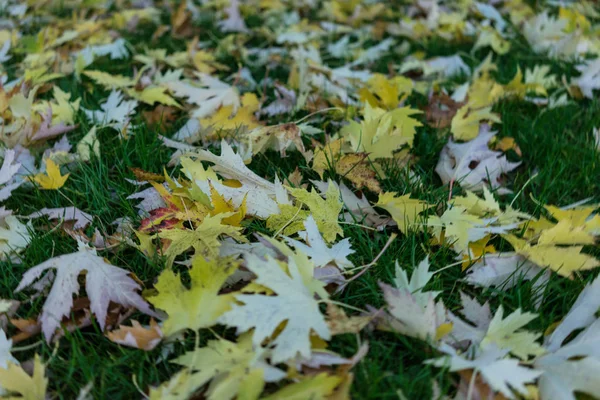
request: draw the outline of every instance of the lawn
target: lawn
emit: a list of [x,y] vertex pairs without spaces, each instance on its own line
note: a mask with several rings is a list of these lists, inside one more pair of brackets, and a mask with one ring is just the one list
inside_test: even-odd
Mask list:
[[[365,399],[484,398],[492,392],[503,398],[558,399],[578,396],[599,397],[600,341],[599,217],[600,169],[600,107],[595,89],[599,89],[600,15],[594,2],[569,2],[560,6],[533,1],[457,2],[297,1],[87,1],[7,2],[1,6],[2,82],[0,93],[2,180],[0,307],[0,390],[30,399],[54,398]],[[59,258],[37,288],[16,289],[34,266],[71,253],[80,255],[75,261]],[[440,174],[440,157],[459,142],[469,150],[449,164],[451,180]],[[60,209],[58,217],[31,217],[43,209]],[[125,336],[119,325],[132,327],[132,319],[144,325]],[[107,276],[106,262],[120,268],[124,274]],[[356,317],[350,324],[331,309]],[[403,282],[401,270],[421,279]],[[74,221],[72,207],[88,215]],[[58,166],[62,179],[50,171]]]

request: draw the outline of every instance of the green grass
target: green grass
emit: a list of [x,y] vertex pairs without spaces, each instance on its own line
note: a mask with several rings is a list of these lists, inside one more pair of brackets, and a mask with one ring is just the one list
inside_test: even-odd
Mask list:
[[[541,213],[540,204],[564,205],[589,197],[596,201],[600,190],[600,158],[593,146],[592,127],[600,125],[600,105],[595,101],[585,101],[565,107],[544,111],[536,106],[522,102],[506,100],[495,106],[503,121],[499,128],[499,137],[513,136],[523,152],[522,165],[509,177],[509,186],[519,194],[500,197],[502,205],[513,203],[517,209],[537,215]],[[41,191],[34,188],[17,190],[5,205],[22,216],[42,208],[74,206],[93,215],[95,219],[86,232],[92,234],[94,229],[109,233],[115,230],[111,223],[122,216],[138,220],[135,203],[125,198],[138,190],[124,178],[135,178],[129,169],[133,167],[161,174],[171,154],[157,136],[162,133],[170,137],[185,120],[179,121],[170,128],[147,127],[137,115],[135,134],[129,141],[122,141],[112,129],[100,129],[101,155],[75,168],[65,186],[58,191]],[[74,399],[82,387],[92,382],[94,399],[139,397],[138,387],[144,390],[169,378],[178,369],[161,356],[161,346],[150,352],[121,347],[109,341],[94,322],[93,326],[67,334],[57,345],[41,343],[33,349],[17,355],[24,360],[37,351],[48,364],[50,390],[57,398]],[[369,341],[370,350],[366,358],[354,368],[355,378],[352,393],[357,399],[396,399],[398,389],[412,398],[429,398],[432,394],[432,381],[436,381],[443,392],[451,392],[457,383],[451,374],[421,363],[437,354],[426,343],[393,333],[366,331],[360,335],[360,342]],[[545,293],[545,300],[538,311],[533,308],[530,281],[509,290],[474,290],[461,281],[464,275],[458,266],[437,273],[430,288],[443,291],[441,298],[450,310],[458,310],[461,291],[511,311],[519,308],[540,314],[530,327],[541,332],[563,317],[593,273],[585,273],[570,281],[553,275]],[[396,261],[410,269],[429,253],[434,271],[455,261],[455,253],[448,248],[429,245],[429,237],[421,232],[396,239],[373,268],[352,283],[334,299],[359,308],[384,306],[378,281],[391,282]],[[419,158],[413,169],[421,179],[422,185],[411,183],[405,170],[391,169],[382,183],[385,190],[412,194],[442,206],[448,197],[447,188],[442,185],[434,171],[439,152],[447,140],[447,132],[424,127],[419,129],[413,152]],[[25,270],[49,258],[77,250],[76,242],[60,230],[44,231],[45,220],[34,221],[33,241],[22,254],[22,263],[1,262],[0,297],[29,302],[28,293],[13,293]],[[110,253],[103,253],[112,263],[132,271],[150,288],[163,268],[162,259],[149,259],[133,248],[123,246]],[[299,166],[306,180],[319,178],[297,153],[281,159],[278,154],[269,152],[255,157],[249,168],[266,178],[285,177]],[[349,237],[356,252],[351,258],[356,265],[367,264],[380,252],[393,230],[375,232],[344,224],[345,237]],[[520,49],[498,59],[499,79],[505,81],[511,78],[519,64],[522,68],[542,62],[550,64],[559,75],[571,73],[572,65],[531,56],[531,49]],[[86,93],[86,85],[66,77],[57,84],[75,95],[83,95],[82,107],[95,108],[107,93]],[[344,355],[352,355],[359,346],[355,335],[343,335],[331,340],[332,348]],[[429,55],[452,54],[470,48],[444,43],[432,42],[421,46]],[[43,297],[19,308],[19,318],[35,318],[41,310]],[[97,68],[117,73],[131,74],[131,65],[106,63]],[[68,136],[72,144],[80,139],[90,128],[81,114],[79,128]],[[268,232],[262,223],[256,222],[247,227],[246,234],[256,231]],[[174,344],[174,354],[180,354],[194,345],[189,339],[186,345]],[[182,42],[170,40],[160,45],[183,49]],[[130,38],[140,49],[144,47],[143,35]],[[381,62],[371,69],[387,71],[386,63]],[[285,80],[287,75],[282,72],[274,78]],[[37,337],[22,344],[27,345],[41,339]],[[481,61],[486,54],[481,53],[474,58]],[[147,321],[144,316],[135,314],[136,319]],[[415,98],[410,101],[417,105],[422,99]],[[328,133],[336,132],[334,127],[328,126]],[[274,118],[271,123],[285,122]],[[323,117],[315,117],[316,125]]]

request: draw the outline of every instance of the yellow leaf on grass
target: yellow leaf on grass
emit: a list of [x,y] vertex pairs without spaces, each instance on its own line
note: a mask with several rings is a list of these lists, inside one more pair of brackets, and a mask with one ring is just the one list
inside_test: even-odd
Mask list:
[[238,338],[237,343],[222,339],[208,341],[205,347],[198,348],[188,352],[174,360],[175,363],[199,372],[194,377],[194,384],[198,387],[211,382],[205,395],[207,399],[232,399],[236,397],[241,400],[253,400],[258,399],[265,385],[264,375],[267,369],[270,374],[271,381],[284,378],[286,373],[268,365],[265,361],[267,354],[264,350],[253,346],[251,334],[243,334]]
[[234,206],[231,201],[227,201],[222,195],[213,188],[212,184],[210,184],[211,201],[213,208],[210,215],[215,215],[223,213],[227,213],[232,214],[230,217],[224,218],[222,222],[227,225],[236,226],[240,226],[241,221],[245,218],[246,212],[246,195],[244,198],[238,210]]
[[61,175],[60,171],[60,167],[56,164],[50,158],[46,158],[46,174],[41,173],[36,175],[31,178],[34,181],[39,184],[42,189],[51,190],[55,190],[60,188],[64,185],[70,174]]
[[45,376],[45,366],[41,361],[40,356],[35,354],[33,376],[28,375],[21,367],[10,362],[5,370],[0,368],[0,385],[6,392],[13,393],[17,393],[22,395],[18,397],[14,396],[9,397],[7,396],[2,398],[33,400],[44,400],[46,396],[46,392],[48,380]]
[[335,388],[344,380],[338,376],[332,376],[325,373],[320,373],[320,374],[304,378],[297,382],[288,385],[274,393],[268,396],[263,398],[263,400],[307,400],[305,399],[318,400],[325,399],[334,392]]
[[414,84],[412,80],[403,76],[397,76],[389,79],[383,74],[376,73],[367,81],[367,87],[360,88],[359,93],[361,101],[367,102],[374,107],[381,107],[389,110],[397,108],[399,104],[407,98],[413,90]]
[[573,272],[587,270],[600,266],[600,262],[595,258],[582,252],[583,246],[560,247],[551,245],[540,245],[532,246],[523,240],[511,235],[502,236],[512,245],[517,253],[522,255],[534,263],[541,267],[548,267],[560,275],[569,278],[572,276]]
[[209,327],[215,324],[217,319],[225,312],[229,310],[234,298],[232,294],[219,295],[219,292],[225,281],[236,269],[238,265],[231,263],[224,263],[216,261],[206,261],[202,255],[194,257],[190,271],[191,284],[188,289],[181,281],[180,277],[171,270],[165,270],[159,277],[155,287],[159,294],[147,299],[154,306],[165,311],[169,316],[162,327],[162,331],[166,337],[185,329],[196,330]]
[[340,192],[337,186],[330,182],[326,194],[326,201],[313,189],[309,192],[302,188],[288,188],[289,192],[300,202],[306,205],[310,210],[321,233],[326,241],[330,243],[334,241],[337,235],[343,236],[343,231],[338,222],[338,216],[344,204],[340,200]]
[[491,107],[487,107],[478,109],[473,109],[467,104],[459,109],[454,117],[453,117],[451,125],[451,132],[456,140],[468,141],[477,137],[479,133],[479,128],[482,121],[488,121],[497,123],[501,123],[500,117],[496,114],[491,112]]
[[169,239],[171,242],[164,254],[167,258],[166,263],[167,267],[171,267],[174,261],[175,257],[191,248],[194,248],[196,256],[218,256],[220,244],[219,237],[225,235],[242,242],[248,241],[240,232],[242,228],[229,225],[221,224],[224,219],[232,216],[232,213],[223,213],[212,216],[206,216],[200,224],[195,230],[183,229],[174,229],[164,230],[153,236],[154,238]]
[[359,123],[353,120],[341,130],[340,134],[345,140],[349,142],[354,152],[366,152],[373,158],[389,158],[393,157],[393,152],[406,145],[412,146],[417,127],[422,126],[422,123],[410,116],[423,112],[408,107],[398,108],[391,111],[387,111],[380,108],[372,108],[368,102],[363,111],[363,120]]
[[170,106],[180,107],[179,103],[169,95],[165,93],[167,89],[165,87],[155,86],[148,86],[140,92],[133,90],[128,90],[127,93],[132,97],[144,103],[151,105],[158,103],[165,105]]
[[410,193],[396,198],[396,192],[388,192],[380,194],[376,206],[384,209],[389,212],[392,217],[397,224],[400,231],[405,234],[413,227],[417,220],[420,213],[434,206],[424,201],[410,198]]
[[120,75],[114,75],[101,71],[85,71],[84,74],[93,80],[97,83],[109,89],[122,88],[130,87],[135,85],[135,80],[131,78]]

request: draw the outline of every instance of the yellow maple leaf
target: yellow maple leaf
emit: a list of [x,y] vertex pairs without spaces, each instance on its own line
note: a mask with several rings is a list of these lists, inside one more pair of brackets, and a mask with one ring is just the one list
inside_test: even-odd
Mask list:
[[[265,385],[264,377],[266,365],[265,360],[266,355],[262,350],[258,351],[252,346],[252,334],[243,334],[238,338],[237,343],[222,339],[209,341],[206,346],[186,353],[174,360],[175,363],[199,372],[194,376],[194,384],[198,387],[211,382],[205,395],[209,399],[231,399],[235,397],[239,399],[251,400],[258,399]],[[271,381],[285,377],[285,372],[268,366],[270,373],[274,374]]]
[[132,97],[140,101],[150,105],[157,103],[170,106],[180,107],[179,103],[169,95],[165,93],[167,89],[165,87],[157,86],[148,86],[140,92],[133,90],[127,90],[127,93]]
[[174,261],[175,257],[189,249],[194,248],[196,256],[210,256],[217,257],[219,253],[220,242],[219,237],[225,235],[243,243],[247,241],[245,237],[239,232],[243,228],[221,224],[224,219],[232,216],[232,213],[223,213],[212,216],[206,216],[195,230],[183,229],[176,229],[164,230],[154,235],[153,238],[167,239],[171,241],[167,249],[164,253],[166,257],[166,266],[171,267]]
[[93,80],[97,83],[109,89],[124,88],[130,87],[135,85],[136,81],[134,79],[120,75],[114,75],[101,71],[91,70],[93,71],[84,71],[84,74]]
[[342,377],[329,375],[326,373],[321,373],[319,374],[303,378],[299,381],[288,385],[274,393],[268,396],[263,398],[263,400],[303,400],[307,399],[320,400],[325,400],[329,395],[333,393],[336,387],[343,381]]
[[453,118],[451,124],[451,132],[456,140],[468,141],[478,137],[480,125],[483,121],[488,121],[497,123],[501,123],[500,117],[496,114],[491,112],[491,107],[486,107],[478,109],[473,109],[467,104],[459,109]]
[[390,111],[372,107],[367,103],[363,112],[363,119],[360,123],[352,121],[340,131],[340,136],[349,142],[354,152],[365,152],[374,158],[389,158],[393,157],[393,152],[400,149],[404,145],[412,146],[417,127],[422,126],[422,123],[410,116],[421,113],[421,111],[406,107],[400,108]]
[[[234,131],[242,127],[249,129],[253,129],[259,126],[254,114],[259,109],[259,102],[257,96],[253,93],[245,93],[241,98],[242,106],[238,108],[236,113],[233,112],[234,106],[223,106],[214,114],[208,118],[204,118],[200,120],[201,126],[209,128],[216,134],[222,131]],[[217,135],[208,136],[209,139],[218,139]]]
[[378,202],[375,205],[388,211],[397,224],[400,231],[405,234],[414,227],[420,213],[434,206],[424,201],[410,198],[410,193],[396,198],[396,192],[388,192],[379,194]]
[[49,158],[47,158],[45,164],[46,162],[46,173],[41,173],[31,177],[32,180],[39,184],[42,189],[49,190],[56,190],[60,188],[64,185],[68,178],[70,174],[61,175],[60,171],[60,167],[56,164]]
[[215,190],[211,183],[210,185],[211,201],[213,208],[210,215],[215,215],[223,213],[226,213],[232,216],[223,219],[222,222],[227,225],[236,226],[240,226],[241,221],[244,219],[247,211],[246,204],[246,195],[238,210],[235,208],[231,201],[227,201],[219,192]]
[[171,270],[166,270],[161,273],[155,286],[159,294],[146,299],[156,307],[165,311],[169,316],[162,327],[162,331],[165,337],[185,329],[196,330],[214,325],[219,316],[230,309],[230,305],[234,300],[233,293],[220,295],[219,292],[225,281],[237,268],[237,264],[215,260],[207,261],[201,254],[193,258],[190,274],[191,282],[189,289],[182,283],[180,277]]
[[560,247],[552,245],[531,245],[525,241],[512,235],[502,235],[513,247],[517,253],[522,255],[534,263],[541,267],[548,267],[560,275],[565,277],[570,278],[575,271],[588,270],[600,266],[600,262],[592,256],[582,253],[583,246],[578,246]]
[[19,394],[22,396],[2,397],[5,398],[31,400],[45,400],[48,380],[45,376],[45,366],[41,361],[40,357],[37,353],[34,358],[33,371],[33,377],[26,373],[21,366],[16,365],[9,361],[6,369],[0,368],[0,385],[6,392]]
[[[307,206],[311,212],[320,231],[326,241],[330,243],[334,241],[337,235],[343,236],[343,231],[338,222],[338,216],[344,204],[340,200],[340,192],[337,186],[330,182],[326,193],[326,201],[313,189],[309,193],[306,189],[300,188],[288,188],[289,192],[300,202]],[[305,227],[302,224],[302,229]]]
[[389,79],[383,74],[375,73],[367,82],[367,86],[362,88],[358,91],[361,101],[367,102],[374,107],[381,107],[390,110],[397,108],[412,92],[414,84],[411,79],[401,76],[397,76]]

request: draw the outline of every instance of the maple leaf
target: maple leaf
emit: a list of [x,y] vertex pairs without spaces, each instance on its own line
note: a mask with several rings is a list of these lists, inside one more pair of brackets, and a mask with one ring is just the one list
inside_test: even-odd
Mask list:
[[332,181],[326,182],[311,180],[311,182],[321,193],[323,196],[327,191],[330,185],[335,185],[340,192],[342,201],[347,211],[343,215],[343,219],[347,222],[354,222],[358,221],[369,226],[380,226],[388,224],[390,222],[390,218],[385,216],[379,215],[371,205],[365,196],[361,196],[360,198],[355,194],[343,183],[338,184]]
[[191,375],[190,371],[186,369],[183,369],[171,377],[171,379],[156,387],[151,387],[149,390],[149,396],[150,400],[188,400],[193,394],[196,389],[192,382],[190,381]]
[[562,247],[550,245],[532,245],[523,240],[511,235],[504,235],[503,237],[510,242],[516,252],[540,267],[548,267],[555,272],[564,277],[571,277],[573,272],[591,269],[600,266],[600,261],[590,255],[582,253],[583,246],[576,246]]
[[362,329],[370,323],[373,318],[370,316],[358,316],[348,317],[342,308],[337,306],[332,303],[327,303],[327,323],[331,333],[331,335],[336,335],[350,333],[358,334]]
[[147,351],[154,349],[160,342],[162,340],[163,334],[159,325],[152,319],[150,322],[150,327],[146,328],[133,319],[131,327],[121,325],[120,328],[107,333],[108,339],[115,343]]
[[219,317],[229,309],[234,300],[232,294],[218,295],[225,281],[237,268],[237,264],[221,263],[217,261],[206,261],[203,256],[197,254],[192,261],[192,267],[190,271],[191,284],[189,289],[181,283],[180,277],[171,270],[166,270],[161,273],[155,286],[158,295],[149,297],[148,301],[156,307],[165,311],[169,317],[162,328],[164,335],[168,336],[185,329],[196,330],[214,325]]
[[[327,190],[325,200],[313,189],[309,192],[302,188],[288,188],[289,193],[299,202],[307,206],[325,240],[330,243],[334,241],[338,234],[343,237],[343,231],[339,225],[338,220],[338,216],[343,206],[339,199],[340,195],[339,189],[334,185],[330,184]],[[295,216],[299,210],[291,206],[282,208],[287,211],[286,215],[283,214],[271,216],[267,222],[268,226],[272,229],[279,229],[291,222],[288,216],[291,211]],[[284,234],[289,235],[299,231],[303,226],[302,221],[310,214],[303,212],[293,225],[288,226],[284,231]]]
[[387,321],[391,329],[400,333],[423,340],[437,340],[451,328],[445,321],[446,312],[443,303],[434,301],[441,292],[431,291],[425,291],[424,287],[434,274],[429,271],[429,261],[426,257],[417,267],[409,281],[405,272],[396,261],[396,269],[395,288],[380,281],[379,285],[383,291],[391,318]]
[[119,132],[123,137],[132,132],[132,128],[130,124],[130,119],[138,104],[138,102],[134,100],[124,100],[121,91],[113,90],[109,95],[106,101],[100,105],[101,110],[89,110],[82,108],[88,119],[104,126],[110,126]]
[[313,376],[306,377],[297,382],[288,385],[274,393],[263,398],[263,400],[294,400],[317,399],[325,399],[334,392],[335,388],[342,383],[342,378],[335,375],[329,375],[326,373],[321,373]]
[[480,129],[479,135],[469,142],[461,144],[454,142],[450,139],[440,154],[440,158],[435,170],[445,184],[456,181],[465,189],[476,192],[481,190],[487,185],[501,193],[506,193],[511,191],[501,187],[500,179],[502,174],[509,172],[518,167],[521,163],[510,163],[502,153],[493,151],[488,148],[488,143],[496,133],[488,130],[487,125],[485,129]]
[[43,208],[27,216],[27,218],[38,218],[46,215],[50,219],[60,219],[68,221],[72,220],[75,221],[72,229],[81,229],[86,227],[92,222],[93,218],[90,214],[86,213],[75,207],[67,207],[63,208]]
[[260,126],[253,114],[259,109],[258,99],[254,93],[245,93],[241,99],[241,106],[235,112],[233,106],[223,106],[209,117],[200,119],[200,125],[208,130],[211,133],[205,133],[204,137],[209,140],[220,139],[223,135],[220,134],[230,131],[235,131],[236,133],[243,128],[246,129],[253,129]]
[[321,235],[313,216],[309,215],[307,219],[303,222],[305,229],[305,244],[293,239],[286,237],[284,238],[288,244],[292,246],[298,251],[305,253],[317,267],[324,267],[330,263],[334,264],[341,269],[348,269],[354,266],[352,262],[346,258],[355,252],[351,248],[350,239],[345,239],[335,244],[330,249]]
[[535,340],[542,335],[529,331],[525,331],[520,329],[537,317],[536,314],[526,312],[524,313],[519,309],[504,318],[503,313],[503,307],[500,306],[489,325],[487,332],[481,343],[481,347],[484,348],[492,344],[501,349],[508,349],[512,353],[525,361],[530,355],[534,356],[538,356],[545,353],[544,348]]
[[41,113],[42,117],[42,120],[35,134],[31,137],[31,141],[37,141],[49,139],[57,136],[61,134],[69,132],[75,129],[77,126],[68,126],[64,123],[60,122],[54,125],[52,123],[52,111],[51,107],[47,107],[46,113]]
[[311,331],[323,339],[329,340],[331,335],[324,318],[319,309],[319,304],[314,298],[314,291],[310,290],[304,283],[296,262],[292,258],[287,265],[288,273],[284,272],[280,263],[271,257],[261,259],[251,254],[246,254],[246,267],[257,276],[256,283],[272,290],[278,296],[240,294],[234,297],[244,305],[233,305],[232,310],[227,312],[219,319],[220,323],[237,328],[238,334],[254,328],[253,336],[253,343],[255,347],[278,331],[278,326],[287,321],[285,325],[279,332],[273,342],[272,363],[279,363],[294,357],[298,354],[305,357],[310,355],[310,339]]
[[[136,291],[141,287],[134,279],[129,276],[129,272],[106,262],[102,257],[98,256],[95,250],[84,245],[80,242],[78,252],[52,258],[26,271],[15,292],[19,292],[28,286],[33,285],[43,272],[49,269],[56,269],[56,276],[54,282],[42,309],[40,320],[45,338],[49,342],[59,325],[63,317],[68,316],[73,304],[73,294],[78,294],[80,287],[78,280],[79,274],[86,270],[86,291],[90,301],[90,308],[95,315],[101,329],[104,330],[107,313],[107,309],[111,301],[127,307],[134,307],[149,315],[156,315]],[[36,284],[45,287],[51,284],[51,279],[47,277]]]
[[198,388],[211,381],[206,393],[208,399],[218,399],[229,400],[237,396],[249,399],[258,399],[263,390],[265,382],[277,382],[286,376],[285,372],[268,364],[266,358],[270,353],[262,347],[254,347],[251,334],[244,334],[238,338],[237,343],[222,339],[209,341],[206,346],[186,353],[174,360],[175,363],[186,367],[193,372],[192,378],[195,387]]
[[17,253],[26,248],[30,241],[31,237],[30,229],[32,228],[30,224],[24,224],[19,221],[16,216],[11,215],[11,211],[6,211],[3,206],[0,210],[0,257],[5,260],[8,255]]
[[96,126],[93,126],[87,134],[77,143],[76,150],[78,155],[81,161],[85,162],[90,161],[92,152],[97,156],[95,157],[100,157],[100,143],[97,137],[96,130]]
[[478,109],[473,109],[467,104],[459,109],[454,117],[453,117],[451,125],[451,132],[456,140],[468,141],[477,137],[479,133],[481,121],[488,121],[496,123],[501,123],[500,117],[498,115],[491,112],[491,107],[486,107]]
[[491,346],[479,354],[475,359],[471,360],[465,358],[457,353],[456,350],[446,344],[442,344],[438,349],[448,354],[448,356],[432,360],[427,360],[426,363],[439,367],[449,367],[450,372],[472,369],[480,373],[484,379],[494,391],[498,391],[507,398],[514,399],[513,389],[525,397],[528,393],[525,384],[533,382],[544,372],[520,366],[518,359],[508,358],[504,358],[508,351],[498,349],[497,347]]
[[485,335],[488,330],[492,318],[489,303],[480,304],[477,300],[461,292],[460,295],[462,308],[460,311],[461,313],[469,323],[466,322],[449,311],[447,313],[448,320],[452,325],[452,330],[450,334],[443,338],[444,341],[450,343],[455,347],[459,347],[464,341],[468,341],[469,346],[479,346]]
[[232,112],[236,112],[240,106],[240,98],[237,89],[207,74],[195,72],[199,82],[188,82],[179,81],[167,82],[165,85],[178,97],[186,97],[190,100],[188,101],[200,106],[192,112],[192,117],[199,119],[209,117],[221,107],[226,106],[232,106]]
[[389,212],[392,217],[397,224],[399,229],[402,233],[407,234],[410,230],[414,228],[419,217],[419,214],[435,205],[431,205],[424,201],[410,198],[410,193],[396,198],[396,192],[388,192],[386,193],[381,193],[375,206],[382,208]]
[[374,74],[367,82],[367,86],[358,90],[362,102],[367,102],[373,107],[379,107],[391,110],[397,108],[412,92],[414,85],[413,81],[403,76],[398,76],[388,79],[384,74]]
[[352,121],[340,131],[340,135],[349,142],[354,152],[365,152],[370,154],[374,158],[389,158],[393,157],[393,152],[405,145],[412,146],[417,127],[422,126],[422,123],[410,116],[414,115],[422,112],[408,107],[399,108],[391,111],[386,111],[379,108],[373,108],[367,103],[363,112],[364,119],[359,123]]
[[11,149],[7,149],[4,154],[4,159],[0,171],[0,185],[5,185],[0,190],[0,201],[8,199],[11,195],[13,190],[17,189],[23,182],[15,180],[15,176],[20,169],[22,164],[18,162],[15,162],[15,151]]
[[120,75],[114,74],[115,75],[105,72],[96,70],[92,71],[84,71],[83,74],[94,80],[94,81],[108,89],[121,89],[129,87],[134,86],[136,82],[134,79]]
[[60,168],[51,158],[46,158],[45,161],[46,169],[46,173],[41,173],[34,176],[30,178],[39,185],[41,189],[50,190],[55,190],[59,189],[64,185],[70,174],[61,175]]
[[147,86],[140,92],[133,90],[127,90],[128,95],[146,104],[151,105],[158,103],[165,105],[170,106],[180,107],[179,103],[166,93],[167,89],[166,87],[156,86]]
[[227,14],[227,19],[217,22],[219,27],[223,32],[242,32],[240,33],[248,32],[248,29],[241,15],[240,9],[240,5],[239,0],[229,0],[229,6],[224,10]]
[[538,306],[541,301],[543,292],[538,294],[537,291],[545,287],[550,277],[549,271],[544,272],[542,269],[522,256],[515,253],[500,253],[496,254],[488,254],[469,268],[465,281],[470,284],[486,288],[494,286],[498,287],[504,290],[520,285],[523,281],[530,280],[534,280],[532,291]]
[[243,228],[221,224],[225,218],[231,217],[234,213],[228,213],[211,216],[206,216],[195,230],[183,229],[175,229],[163,230],[152,237],[154,238],[167,239],[171,241],[166,250],[163,254],[166,258],[166,263],[167,267],[171,267],[176,257],[191,248],[194,248],[196,256],[206,256],[208,255],[217,256],[220,243],[219,238],[224,235],[231,237],[238,241],[243,242],[248,241],[240,232]]
[[600,307],[600,278],[596,278],[583,289],[580,293],[572,307],[559,324],[545,340],[545,346],[550,352],[554,352],[560,348],[567,337],[576,330],[589,327],[592,323],[596,323],[597,319],[596,315]]
[[42,363],[39,355],[35,354],[33,365],[33,375],[31,376],[25,372],[23,368],[9,361],[7,369],[0,369],[0,385],[7,393],[19,393],[20,397],[10,396],[11,399],[21,398],[27,400],[45,400],[48,380],[45,376],[45,365]]
[[261,107],[260,113],[265,114],[271,117],[291,112],[293,110],[296,103],[296,92],[281,85],[276,83],[275,88],[274,94],[276,99],[266,107]]
[[[563,399],[576,400],[576,393],[585,393],[593,397],[600,391],[600,386],[596,377],[600,370],[600,320],[594,315],[598,307],[598,278],[592,283],[586,287],[563,321],[557,328],[558,335],[552,334],[547,341],[549,353],[537,358],[534,362],[534,367],[543,371],[538,383],[540,393],[543,399]],[[567,335],[582,327],[586,327],[576,337],[561,347],[563,341]]]

